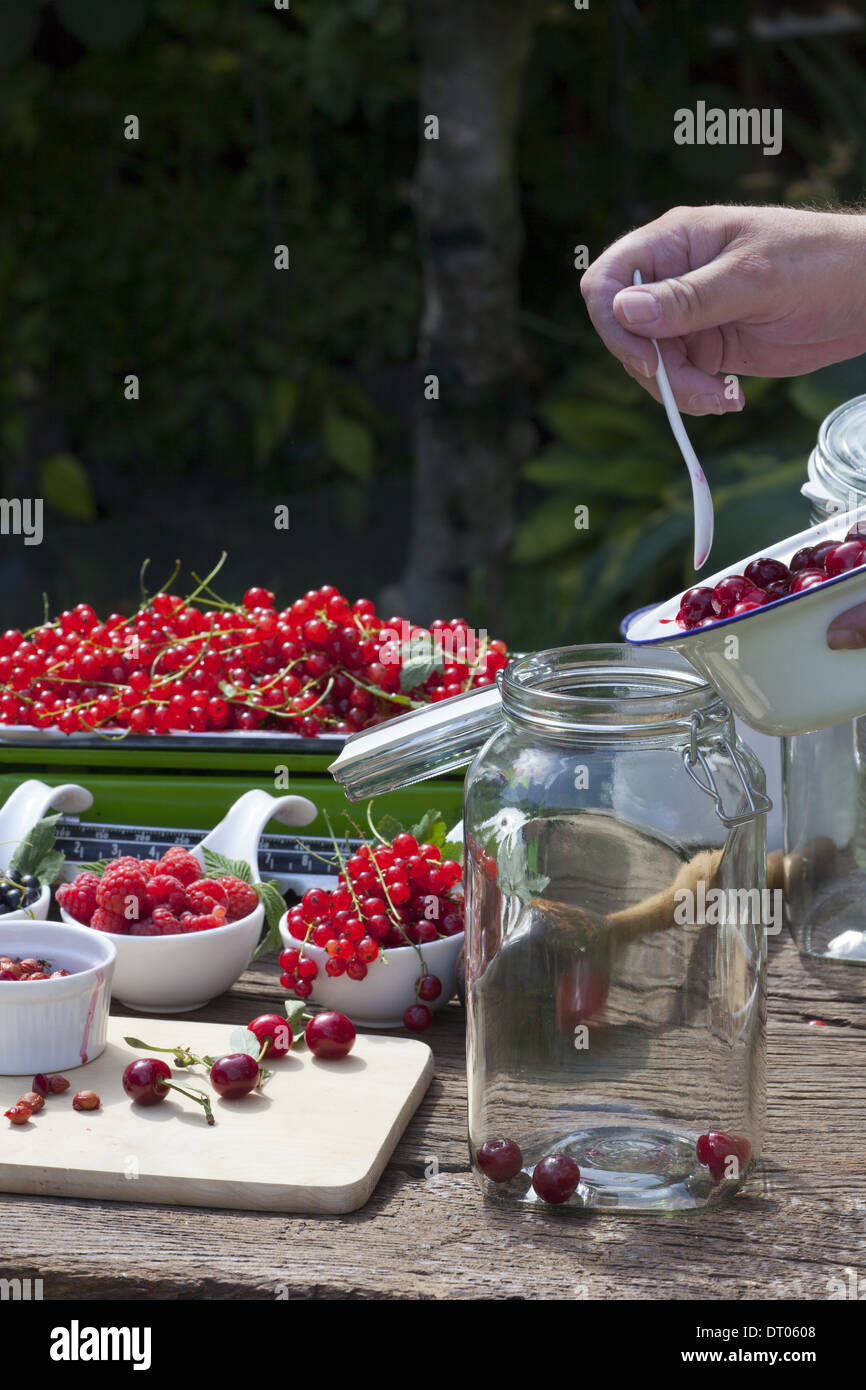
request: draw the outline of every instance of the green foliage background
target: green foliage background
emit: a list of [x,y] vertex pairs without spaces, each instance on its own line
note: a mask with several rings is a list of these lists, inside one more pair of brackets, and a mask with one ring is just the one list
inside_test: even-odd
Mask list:
[[[0,480],[7,494],[35,476],[62,537],[107,534],[141,477],[154,497],[239,498],[249,507],[291,493],[325,529],[338,524],[364,584],[394,581],[400,556],[377,517],[377,497],[390,485],[408,517],[412,361],[423,292],[411,191],[419,128],[416,39],[409,0],[293,0],[287,13],[265,0],[19,0],[0,9],[0,319]],[[527,75],[519,158],[526,231],[523,326],[532,361],[540,448],[524,470],[520,525],[503,586],[514,647],[610,637],[625,610],[669,593],[689,577],[690,498],[686,476],[661,412],[604,353],[586,323],[572,254],[579,242],[596,252],[626,228],[681,202],[859,199],[866,183],[864,32],[782,39],[753,33],[745,0],[713,19],[704,4],[659,0],[632,8],[549,0]],[[719,566],[805,523],[800,488],[817,423],[827,409],[864,388],[861,362],[792,383],[744,383],[748,407],[738,418],[694,422],[691,433],[717,494]],[[773,160],[752,149],[674,147],[672,111],[700,98],[719,105],[782,106],[784,152]],[[99,598],[99,539],[90,542],[90,571],[75,571],[46,543],[41,561],[55,565],[59,599]],[[121,384],[129,372],[139,373],[147,399],[132,414]],[[272,253],[279,243],[290,247],[291,272],[275,272]],[[123,116],[136,113],[142,140],[123,139]],[[574,530],[575,505],[590,507],[589,530]],[[289,575],[300,590],[331,574]],[[469,616],[484,622],[485,597],[474,595]],[[118,600],[116,570],[104,586]]]

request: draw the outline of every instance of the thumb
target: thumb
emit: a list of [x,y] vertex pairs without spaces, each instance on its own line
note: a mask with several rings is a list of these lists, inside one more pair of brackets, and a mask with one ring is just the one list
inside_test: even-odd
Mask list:
[[861,649],[866,647],[866,603],[861,603],[834,619],[827,631],[827,643],[830,648],[836,650],[844,650]]
[[616,319],[633,334],[657,338],[678,337],[731,322],[755,312],[756,284],[754,276],[736,268],[730,258],[718,257],[709,264],[679,276],[621,290],[614,298],[613,308]]

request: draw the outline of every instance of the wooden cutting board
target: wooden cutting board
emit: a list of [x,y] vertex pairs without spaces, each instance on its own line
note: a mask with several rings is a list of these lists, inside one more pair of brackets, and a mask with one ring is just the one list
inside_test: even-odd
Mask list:
[[[137,1018],[110,1017],[106,1052],[86,1066],[69,1071],[70,1091],[48,1099],[43,1109],[27,1126],[13,1127],[1,1113],[31,1086],[32,1077],[0,1077],[0,1190],[4,1192],[306,1213],[346,1213],[365,1204],[434,1073],[430,1047],[414,1040],[359,1034],[351,1055],[336,1062],[318,1061],[301,1045],[286,1058],[270,1063],[272,1073],[261,1093],[228,1102],[213,1093],[202,1068],[172,1069],[174,1079],[209,1091],[216,1124],[208,1127],[201,1107],[176,1093],[154,1108],[135,1107],[122,1089],[122,1072],[131,1059],[149,1054],[127,1047],[124,1034],[163,1048],[183,1044],[199,1055],[226,1054],[234,1025]],[[76,1112],[70,1103],[73,1093],[86,1089],[96,1091],[103,1104],[97,1112]]]

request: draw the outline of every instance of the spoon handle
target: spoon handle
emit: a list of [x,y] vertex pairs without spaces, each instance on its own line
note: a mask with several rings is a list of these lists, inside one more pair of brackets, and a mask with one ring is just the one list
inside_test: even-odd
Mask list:
[[[714,517],[711,493],[703,470],[688,437],[672,391],[657,339],[652,338],[652,342],[657,354],[656,376],[663,404],[674,436],[687,467],[692,487],[694,515],[694,567],[696,571],[702,568],[708,557],[712,546],[714,531]],[[643,283],[640,270],[634,270],[633,283],[637,287]]]

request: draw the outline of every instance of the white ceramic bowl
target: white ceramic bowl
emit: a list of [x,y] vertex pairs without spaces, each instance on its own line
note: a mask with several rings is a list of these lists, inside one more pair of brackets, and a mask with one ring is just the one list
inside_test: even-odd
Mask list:
[[[28,779],[18,785],[0,809],[0,869],[7,872],[11,860],[20,843],[35,824],[51,810],[77,813],[89,809],[93,799],[90,792],[75,784],[48,785],[36,779]],[[43,920],[47,918],[51,900],[50,885],[44,885],[37,901],[25,908],[0,916],[0,923],[22,920]]]
[[[264,921],[264,908],[260,904],[248,917],[207,931],[163,937],[141,937],[92,932],[111,941],[118,950],[113,995],[125,1007],[144,1013],[179,1013],[197,1010],[230,988],[245,970],[258,943]],[[308,799],[293,796],[276,798],[257,790],[245,793],[201,844],[191,851],[203,866],[203,848],[207,846],[229,858],[249,862],[254,881],[260,881],[257,866],[259,839],[266,823],[273,818],[293,825],[306,824],[316,817],[316,808]],[[63,922],[76,925],[75,920],[61,907]]]
[[[384,962],[381,957],[368,967],[368,975],[360,982],[346,976],[330,977],[325,972],[327,951],[308,942],[303,947],[303,953],[320,967],[309,1000],[328,1009],[344,1013],[357,1025],[369,1028],[385,1028],[402,1027],[405,1009],[416,1003],[415,984],[421,972],[417,950],[409,946],[386,949]],[[440,939],[421,947],[427,971],[438,976],[444,986],[438,999],[427,1004],[433,1012],[453,998],[456,986],[456,961],[466,933],[462,932],[454,936]],[[280,934],[285,946],[298,948],[300,943],[288,930],[288,912],[280,922]]]
[[[258,942],[264,920],[264,909],[260,904],[252,914],[233,923],[207,931],[163,937],[137,937],[92,931],[89,927],[81,928],[96,937],[103,937],[114,945],[117,955],[113,989],[114,997],[127,1008],[148,1014],[188,1012],[203,1007],[213,998],[229,989],[247,967]],[[61,908],[63,924],[78,925],[72,917]]]
[[[792,735],[835,725],[866,713],[866,649],[847,651],[830,650],[825,636],[831,620],[866,599],[866,565],[799,593],[789,595],[750,612],[689,631],[679,630],[674,624],[682,593],[662,604],[628,615],[621,628],[628,642],[638,645],[666,645],[674,647],[721,695],[734,712],[751,728],[776,736]],[[729,574],[742,573],[751,560],[765,556],[788,562],[801,547],[843,537],[856,522],[866,521],[866,506],[828,520],[760,551],[694,584],[711,587]]]
[[51,888],[47,885],[43,885],[39,898],[28,907],[21,907],[13,912],[0,915],[0,924],[16,921],[27,920],[34,921],[47,919],[51,898]]
[[0,923],[0,954],[23,958],[36,955],[72,972],[68,977],[31,982],[0,981],[0,1075],[63,1071],[78,1067],[98,1057],[104,1048],[116,953],[112,938],[82,926],[40,921],[38,928],[19,921]]

